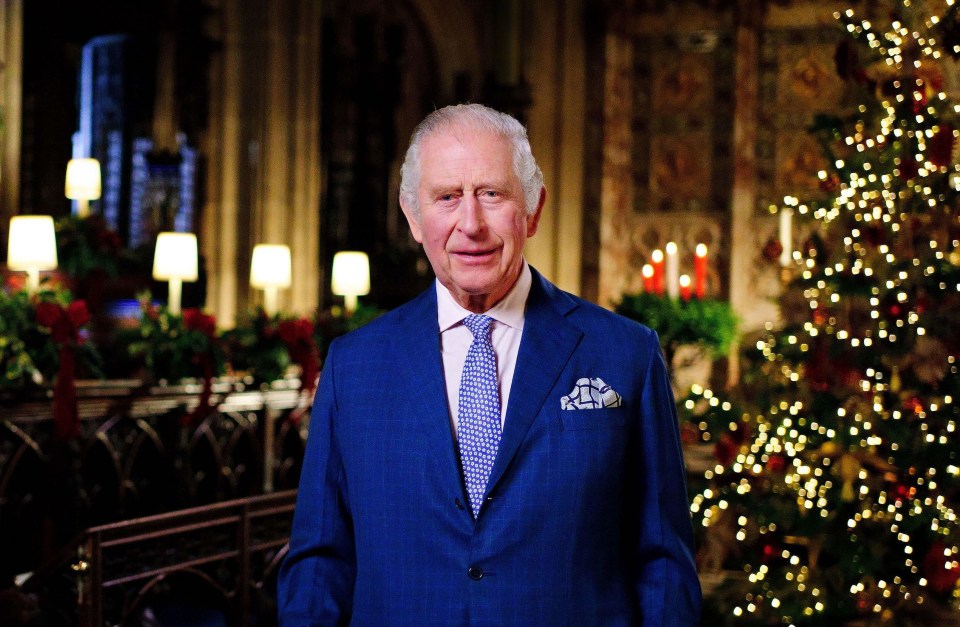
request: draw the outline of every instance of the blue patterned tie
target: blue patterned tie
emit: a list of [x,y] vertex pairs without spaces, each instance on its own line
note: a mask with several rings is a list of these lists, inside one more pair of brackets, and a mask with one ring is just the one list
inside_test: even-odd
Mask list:
[[460,383],[458,419],[458,439],[466,488],[474,517],[478,514],[501,436],[500,411],[500,401],[495,354],[490,336],[490,329],[493,319],[487,316],[474,314],[466,317],[462,322],[475,336],[468,351]]

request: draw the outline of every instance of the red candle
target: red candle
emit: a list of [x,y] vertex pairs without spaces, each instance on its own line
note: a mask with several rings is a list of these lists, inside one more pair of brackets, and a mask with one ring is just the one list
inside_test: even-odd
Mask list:
[[657,249],[652,252],[651,257],[653,273],[652,276],[653,290],[657,295],[663,295],[664,264],[664,254],[662,250]]
[[642,268],[643,284],[644,291],[650,293],[654,292],[654,279],[653,281],[654,271],[653,266],[649,264],[645,264]]
[[694,264],[694,292],[698,298],[704,298],[705,294],[707,271],[707,248],[705,244],[701,243],[696,246]]
[[691,281],[688,275],[684,274],[679,277],[680,298],[684,301],[690,300],[691,295]]

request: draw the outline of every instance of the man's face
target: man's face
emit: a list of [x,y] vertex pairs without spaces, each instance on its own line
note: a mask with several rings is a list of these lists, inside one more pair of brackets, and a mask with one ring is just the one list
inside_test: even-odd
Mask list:
[[526,215],[521,184],[514,171],[510,142],[492,133],[463,128],[455,128],[441,131],[424,139],[421,148],[421,171],[418,193],[421,213],[417,219],[406,205],[402,207],[416,241],[421,243],[438,279],[464,308],[479,313],[488,310],[507,293],[517,279],[522,268],[522,249],[526,239],[535,233],[545,197],[543,190],[534,215]]

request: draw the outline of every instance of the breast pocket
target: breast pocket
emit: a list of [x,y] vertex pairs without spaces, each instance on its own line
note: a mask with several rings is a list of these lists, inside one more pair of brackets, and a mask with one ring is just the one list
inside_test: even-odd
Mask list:
[[624,406],[614,408],[594,409],[558,410],[562,431],[598,430],[624,427],[628,421],[628,412]]

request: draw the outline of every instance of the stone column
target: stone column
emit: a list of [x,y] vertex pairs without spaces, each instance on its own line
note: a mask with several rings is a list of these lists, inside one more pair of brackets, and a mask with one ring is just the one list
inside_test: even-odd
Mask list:
[[23,18],[23,0],[7,0],[0,3],[0,109],[2,113],[0,120],[0,224],[0,233],[5,234],[9,219],[19,212],[20,143],[21,137],[22,78]]
[[211,80],[211,128],[207,150],[212,165],[208,174],[208,201],[204,213],[203,247],[209,263],[208,303],[224,326],[234,325],[237,314],[262,298],[248,287],[250,256],[256,243],[286,244],[292,249],[293,287],[280,293],[280,310],[308,314],[318,305],[319,283],[318,257],[320,178],[319,132],[320,37],[321,29],[320,0],[287,0],[266,9],[236,0],[222,0],[222,55],[213,65]]
[[211,165],[207,172],[207,191],[201,230],[201,250],[206,259],[208,272],[207,305],[216,315],[221,326],[232,327],[236,320],[238,275],[237,268],[238,231],[241,200],[240,187],[247,174],[242,170],[246,148],[241,137],[241,91],[243,63],[241,28],[242,16],[232,0],[224,0],[219,7],[221,19],[219,38],[222,43],[222,53],[212,58],[210,82],[210,127],[205,149]]
[[632,166],[633,134],[632,130],[634,50],[632,39],[619,30],[611,30],[606,34],[605,50],[602,167],[599,237],[600,241],[597,303],[609,307],[613,301],[619,298],[621,290],[619,286],[624,272],[628,271],[629,238],[625,237],[630,227],[629,221],[633,205]]
[[321,0],[299,0],[298,31],[293,41],[292,67],[297,69],[290,98],[293,111],[290,174],[292,193],[291,198],[291,218],[287,224],[288,239],[291,250],[294,282],[288,293],[290,310],[304,313],[312,312],[318,305],[321,291],[319,282],[323,274],[319,265],[319,253],[321,180],[320,160]]
[[[740,0],[737,5],[734,70],[736,83],[734,91],[735,102],[733,118],[733,173],[731,209],[729,292],[730,303],[737,315],[749,313],[753,292],[749,283],[752,259],[755,254],[753,228],[757,201],[756,194],[756,153],[758,106],[758,80],[759,22],[762,10],[756,0]],[[734,385],[739,377],[739,341],[730,348],[728,363],[728,385]]]
[[532,95],[528,126],[533,151],[544,174],[547,199],[537,235],[528,242],[525,253],[529,261],[561,288],[577,294],[581,293],[581,258],[582,242],[584,121],[586,104],[583,11],[582,0],[564,0],[554,3],[535,3],[531,6],[530,23],[538,26],[530,38],[526,36],[530,75],[537,77],[537,89]]

